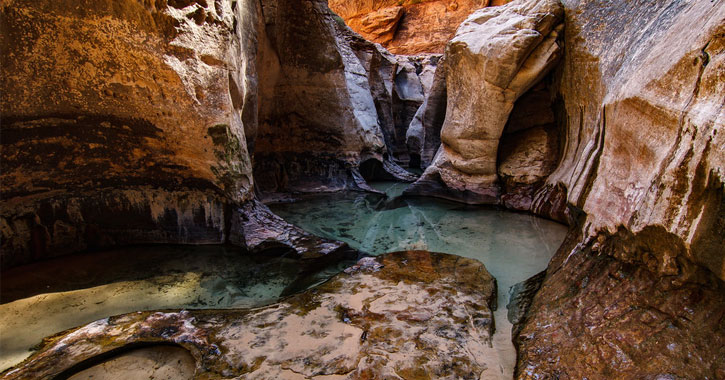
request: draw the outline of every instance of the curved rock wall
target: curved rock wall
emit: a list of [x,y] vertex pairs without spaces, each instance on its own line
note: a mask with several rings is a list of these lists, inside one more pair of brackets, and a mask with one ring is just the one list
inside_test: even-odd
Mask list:
[[[440,133],[441,145],[432,163],[417,182],[407,189],[407,193],[445,197],[470,203],[500,203],[501,187],[498,174],[500,140],[515,102],[554,67],[560,56],[558,40],[564,10],[557,1],[512,2],[504,7],[486,8],[474,12],[461,26],[447,47],[445,60],[447,103],[445,118]],[[531,176],[530,173],[521,173],[520,177]],[[510,154],[513,148],[502,153]]]
[[725,278],[725,240],[723,170],[725,82],[725,8],[715,2],[677,2],[639,1],[627,7],[602,6],[601,2],[566,0],[566,45],[561,89],[567,126],[563,160],[548,180],[549,188],[566,188],[568,203],[585,213],[568,244],[563,246],[548,268],[547,276],[527,316],[517,343],[519,351],[519,379],[544,377],[606,379],[611,378],[721,378],[725,375],[723,343],[725,339],[723,285]]
[[[593,217],[587,220],[590,233],[604,229],[613,232],[620,224],[636,232],[650,225],[660,225],[669,232],[681,237],[686,246],[696,246],[701,239],[718,235],[707,231],[718,226],[716,210],[722,210],[722,187],[725,165],[723,128],[725,95],[723,43],[725,9],[715,3],[699,2],[677,2],[669,6],[656,2],[645,2],[626,11],[610,7],[601,9],[594,1],[567,2],[567,47],[561,91],[569,127],[564,156],[561,164],[549,179],[550,183],[562,182],[569,190],[569,201]],[[690,252],[688,258],[703,265],[725,279],[724,257],[713,253],[706,243],[700,253]],[[687,33],[681,31],[696,19],[698,28]]]
[[[254,143],[258,116],[258,68],[268,70],[270,57],[264,54],[267,41],[259,0],[229,1],[133,0],[115,1],[38,1],[8,0],[2,2],[1,38],[3,75],[0,81],[2,125],[2,213],[0,217],[3,267],[81,250],[140,243],[223,243],[231,240],[253,249],[276,241],[290,247],[303,240],[305,247],[296,247],[298,252],[315,256],[314,244],[326,244],[271,216],[254,203],[252,165],[246,142]],[[277,232],[260,236],[244,236],[251,219]],[[332,247],[320,247],[318,254],[330,251]]]

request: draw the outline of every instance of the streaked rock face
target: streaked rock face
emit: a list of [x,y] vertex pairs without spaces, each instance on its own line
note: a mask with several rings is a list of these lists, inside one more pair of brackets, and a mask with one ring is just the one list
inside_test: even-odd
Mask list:
[[3,141],[3,199],[61,188],[69,190],[133,185],[153,177],[162,186],[218,188],[235,201],[249,199],[252,180],[240,114],[244,105],[246,50],[251,49],[242,42],[245,33],[251,39],[256,32],[254,25],[233,26],[255,9],[232,8],[229,2],[191,1],[184,5],[133,1],[105,1],[62,2],[54,1],[3,1],[4,46],[2,87]]
[[375,258],[366,258],[320,287],[290,298],[278,304],[253,310],[157,312],[140,312],[104,319],[48,339],[38,353],[3,375],[7,379],[37,378],[47,379],[102,354],[133,344],[176,344],[188,350],[196,361],[195,378],[207,378],[244,376],[249,378],[274,379],[302,376],[314,378],[336,375],[346,378],[383,378],[431,376],[447,379],[476,378],[489,373],[496,375],[498,368],[487,368],[486,363],[493,326],[491,308],[496,298],[494,281],[481,262],[452,255],[415,251],[389,254]]
[[256,89],[247,79],[255,72],[256,10],[253,2],[230,3],[221,1],[157,2],[131,1],[6,1],[2,3],[3,52],[2,103],[2,236],[3,266],[89,248],[144,242],[187,243],[224,242],[227,228],[223,210],[228,205],[252,199],[252,170],[242,125],[246,97],[256,96]]
[[[566,149],[561,164],[549,179],[549,183],[563,183],[569,190],[568,200],[590,216],[586,222],[590,236],[601,230],[613,232],[621,225],[635,233],[649,226],[662,226],[668,232],[680,237],[685,248],[684,258],[699,264],[725,279],[723,249],[723,172],[725,168],[725,153],[719,148],[725,144],[723,104],[725,97],[723,38],[725,9],[717,4],[705,2],[679,2],[669,7],[657,2],[647,2],[626,11],[588,1],[566,1],[567,15],[566,53],[561,91],[569,124]],[[691,30],[685,27],[695,19],[700,27]],[[604,19],[617,22],[604,23]]]
[[281,0],[263,1],[265,21],[268,39],[261,47],[265,62],[259,78],[261,90],[260,124],[254,139],[254,166],[259,190],[266,193],[283,192],[310,192],[369,189],[360,176],[360,166],[367,161],[375,161],[383,174],[392,179],[412,181],[416,179],[393,163],[403,152],[399,147],[405,147],[403,124],[397,128],[393,116],[393,105],[403,103],[406,99],[395,98],[393,85],[398,74],[395,57],[350,31],[343,23],[336,21],[324,0],[301,2]]
[[722,343],[725,339],[723,289],[725,250],[723,170],[723,120],[725,56],[724,7],[713,2],[641,2],[625,9],[592,1],[563,1],[566,9],[566,46],[561,88],[568,128],[562,161],[548,180],[549,186],[567,189],[567,202],[583,211],[578,232],[550,264],[547,277],[533,303],[518,341],[519,355],[519,378],[557,377],[562,378],[724,378]]
[[[3,267],[84,250],[143,243],[183,243],[198,244],[234,242],[253,250],[275,243],[311,255],[332,251],[333,244],[310,236],[266,212],[254,200],[251,151],[257,136],[260,101],[270,99],[269,87],[259,87],[261,76],[266,81],[276,59],[268,38],[259,1],[97,1],[93,2],[12,1],[2,3],[3,76],[0,83],[2,90],[2,204],[0,216]],[[362,120],[350,134],[352,150],[384,150],[369,91],[367,101],[355,92],[337,93],[332,85],[325,94],[328,104],[354,103],[340,119],[326,120],[318,125],[348,125],[344,121]],[[257,236],[246,236],[239,218],[257,221],[271,230]],[[290,78],[319,63],[297,58],[285,67]],[[320,55],[340,53],[334,38],[318,44]],[[298,144],[311,150],[316,141],[331,141],[318,135]],[[341,79],[360,86],[353,72],[345,72]],[[298,9],[300,18],[315,9]],[[313,32],[306,30],[294,39],[307,37]],[[298,46],[286,39],[280,46]],[[332,28],[333,21],[316,20]],[[373,107],[359,112],[361,103]],[[305,249],[293,244],[304,241]],[[294,110],[290,103],[280,105]]]

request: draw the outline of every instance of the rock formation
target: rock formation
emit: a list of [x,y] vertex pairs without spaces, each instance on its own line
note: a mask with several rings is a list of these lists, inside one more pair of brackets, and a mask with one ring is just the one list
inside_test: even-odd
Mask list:
[[[625,6],[590,0],[516,0],[503,6],[478,9],[461,25],[442,57],[396,57],[351,32],[320,0],[156,0],[47,1],[2,0],[0,18],[3,75],[0,79],[2,126],[0,227],[3,268],[72,252],[139,243],[233,243],[249,250],[276,253],[295,251],[304,259],[347,252],[345,245],[316,238],[274,216],[257,198],[265,192],[368,190],[367,178],[413,178],[398,165],[420,165],[426,171],[406,194],[431,195],[471,203],[499,204],[570,223],[572,232],[550,265],[533,301],[523,295],[517,311],[518,378],[724,378],[725,336],[725,218],[723,106],[725,99],[725,8],[718,1],[641,1]],[[491,327],[492,279],[479,264],[434,254],[408,253],[371,261],[357,273],[342,275],[321,288],[258,311],[138,313],[109,318],[49,339],[38,354],[4,378],[53,377],[93,357],[133,343],[175,343],[190,351],[202,375],[231,377],[251,373],[350,374],[361,377],[396,373],[414,377],[439,372],[461,377],[480,376]],[[436,51],[452,32],[453,20],[488,1],[380,1],[331,2],[343,18],[398,52]],[[272,347],[273,340],[308,339],[310,353]],[[305,325],[310,329],[292,331],[282,323]],[[417,35],[414,19],[428,24]],[[367,296],[393,300],[388,306]],[[416,367],[405,365],[414,356]]]
[[[433,161],[421,178],[405,192],[411,194],[434,195],[472,203],[500,203],[501,189],[497,167],[499,143],[515,101],[548,73],[558,61],[560,54],[558,42],[564,11],[558,1],[515,2],[502,7],[486,8],[474,12],[461,26],[447,47],[445,59],[447,106],[444,122],[440,131],[441,145]],[[549,144],[545,133],[528,137],[532,145],[521,148],[530,151],[532,146],[546,155]],[[551,164],[535,173],[521,173],[521,183],[538,181]],[[516,148],[512,147],[503,153],[509,161],[522,160],[515,157]],[[506,175],[511,174],[512,166],[518,165],[512,163],[503,169]],[[522,165],[529,166],[525,159]]]
[[[266,212],[255,200],[250,149],[255,146],[260,115],[264,121],[275,104],[294,112],[337,106],[341,116],[314,124],[322,133],[297,144],[313,152],[313,145],[336,141],[323,127],[349,125],[349,141],[342,153],[368,151],[382,162],[383,144],[372,99],[359,66],[339,71],[341,83],[349,84],[351,90],[340,94],[334,84],[319,93],[315,101],[327,101],[327,106],[270,101],[285,98],[285,86],[270,87],[268,79],[279,75],[278,56],[291,57],[283,78],[292,83],[310,73],[304,68],[325,63],[325,53],[338,60],[342,49],[335,38],[319,41],[320,61],[306,61],[291,48],[301,45],[282,38],[312,36],[311,31],[284,34],[293,24],[292,14],[328,28],[336,23],[319,16],[323,4],[304,5],[293,2],[264,2],[270,18],[276,9],[291,21],[280,24],[280,37],[267,25],[259,1],[160,1],[150,4],[136,0],[65,4],[61,2],[8,0],[2,3],[2,138],[2,267],[83,250],[142,243],[220,243],[231,241],[256,251],[262,248],[253,243],[269,244],[273,234],[281,244],[306,255],[313,251],[328,252],[333,244],[310,236]],[[261,237],[248,236],[239,220],[254,220],[270,229]],[[406,175],[390,161],[385,168]],[[269,48],[278,40],[282,49]]]
[[228,232],[224,210],[229,204],[250,201],[253,179],[240,115],[244,109],[246,66],[253,65],[252,47],[245,42],[255,40],[256,26],[246,18],[255,10],[246,5],[233,9],[229,2],[147,3],[134,1],[63,2],[7,0],[2,3],[2,150],[2,238],[3,266],[77,250],[126,243],[159,242],[223,242]]
[[60,374],[70,376],[101,358],[138,345],[172,344],[188,350],[197,362],[194,378],[230,378],[240,376],[247,378],[274,379],[295,377],[322,378],[332,374],[344,378],[415,378],[432,374],[443,379],[476,378],[499,369],[486,367],[485,361],[493,328],[491,307],[495,302],[495,281],[479,261],[456,256],[418,251],[392,253],[376,258],[366,258],[320,287],[290,298],[278,304],[252,310],[157,312],[140,312],[107,318],[47,339],[38,352],[14,369],[3,373],[3,379],[53,379]]
[[539,294],[535,298],[518,341],[520,378],[560,377],[619,378],[723,378],[723,352],[725,305],[723,298],[725,216],[723,181],[724,158],[723,109],[725,102],[725,8],[714,2],[677,2],[666,4],[650,0],[625,9],[616,6],[604,7],[597,1],[564,1],[566,12],[566,44],[561,89],[567,126],[563,158],[548,180],[548,188],[566,188],[568,203],[582,214],[577,232],[552,261]]
[[458,25],[475,10],[491,5],[501,5],[511,0],[500,0],[401,0],[329,0],[329,7],[354,30],[368,40],[381,44],[393,54],[412,55],[423,53],[442,53],[446,44],[453,36]]
[[367,161],[378,166],[380,174],[390,178],[410,181],[415,179],[392,162],[400,152],[397,146],[404,146],[404,132],[396,131],[393,116],[393,83],[396,79],[397,63],[391,55],[353,33],[343,24],[336,22],[324,1],[299,2],[285,1],[267,1],[264,9],[266,27],[269,38],[266,56],[270,57],[260,75],[260,81],[265,88],[262,92],[259,129],[254,140],[254,158],[259,188],[261,192],[326,191],[367,188],[357,169]]

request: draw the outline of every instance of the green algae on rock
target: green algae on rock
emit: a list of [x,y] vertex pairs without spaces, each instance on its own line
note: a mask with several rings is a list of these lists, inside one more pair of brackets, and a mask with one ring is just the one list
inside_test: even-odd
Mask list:
[[459,256],[421,251],[404,251],[361,260],[354,266],[319,287],[267,307],[257,309],[136,312],[100,320],[46,339],[37,353],[18,366],[3,373],[2,379],[52,379],[58,376],[95,357],[134,345],[175,344],[187,349],[197,362],[195,379],[236,377],[262,379],[297,377],[313,378],[334,375],[338,378],[478,378],[488,371],[495,371],[483,362],[493,332],[492,307],[495,301],[495,282],[481,262]]

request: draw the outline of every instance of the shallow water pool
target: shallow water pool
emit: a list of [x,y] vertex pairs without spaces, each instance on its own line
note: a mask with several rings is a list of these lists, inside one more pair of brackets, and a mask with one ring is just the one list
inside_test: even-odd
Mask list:
[[122,248],[108,251],[68,256],[14,268],[4,272],[0,278],[0,371],[18,363],[31,354],[29,350],[47,336],[106,317],[137,311],[161,309],[182,309],[241,308],[256,307],[275,302],[282,296],[296,292],[324,281],[338,273],[354,261],[341,262],[327,265],[310,261],[303,263],[295,258],[250,256],[233,246],[174,246],[160,245]]
[[[480,207],[474,207],[432,198],[414,198],[386,201],[375,195],[356,193],[338,193],[312,197],[293,203],[274,204],[269,207],[281,217],[313,234],[346,242],[355,248],[373,255],[394,251],[417,249],[448,253],[479,259],[499,282],[499,306],[505,306],[508,302],[507,290],[516,283],[526,280],[544,269],[566,235],[567,227],[555,222],[526,214]],[[390,198],[400,194],[407,184],[391,182],[372,183],[376,189],[386,192]]]
[[515,350],[511,341],[511,326],[506,315],[506,306],[509,300],[509,290],[512,286],[529,278],[544,270],[566,235],[567,227],[555,222],[526,214],[488,208],[474,207],[432,198],[394,198],[402,193],[407,184],[391,182],[372,183],[372,187],[388,193],[388,201],[377,195],[357,193],[343,193],[319,195],[293,203],[270,204],[271,209],[286,220],[316,235],[344,241],[354,248],[373,255],[402,250],[424,250],[455,254],[480,260],[497,280],[498,288],[498,309],[494,314],[496,329],[493,339],[493,349],[487,361],[492,365],[500,367],[501,378],[512,379],[515,362]]

